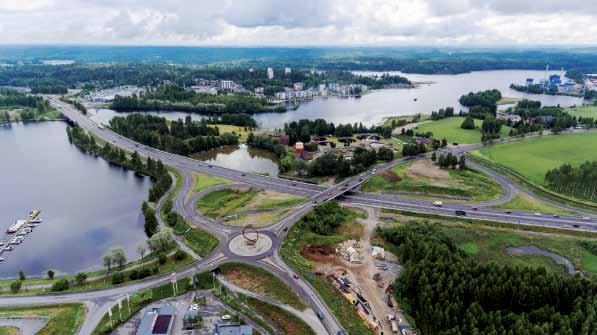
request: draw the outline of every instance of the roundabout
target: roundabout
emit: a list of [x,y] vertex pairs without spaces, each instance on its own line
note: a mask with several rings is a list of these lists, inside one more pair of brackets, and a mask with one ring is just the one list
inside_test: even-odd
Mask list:
[[271,250],[273,243],[273,241],[271,237],[265,234],[260,234],[257,230],[248,227],[247,229],[243,229],[242,232],[231,239],[228,245],[229,251],[238,256],[245,257],[253,257],[265,254]]

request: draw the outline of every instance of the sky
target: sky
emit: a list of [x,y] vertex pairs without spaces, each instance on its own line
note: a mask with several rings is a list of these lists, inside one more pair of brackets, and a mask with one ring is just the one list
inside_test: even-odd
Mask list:
[[534,46],[597,45],[597,1],[586,0],[298,0],[42,0],[0,0],[0,44],[182,45],[203,46],[421,46]]

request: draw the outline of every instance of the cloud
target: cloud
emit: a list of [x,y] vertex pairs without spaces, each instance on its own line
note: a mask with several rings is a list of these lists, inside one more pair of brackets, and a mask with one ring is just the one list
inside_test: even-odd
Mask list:
[[597,2],[574,0],[563,1],[557,0],[530,1],[512,0],[278,0],[198,0],[192,1],[168,0],[0,0],[0,43],[128,44],[135,45],[157,44],[174,45],[311,45],[315,46],[372,45],[402,46],[407,45],[438,45],[449,46],[530,44],[565,45],[572,44],[593,45],[597,43],[597,28],[593,27],[597,17]]

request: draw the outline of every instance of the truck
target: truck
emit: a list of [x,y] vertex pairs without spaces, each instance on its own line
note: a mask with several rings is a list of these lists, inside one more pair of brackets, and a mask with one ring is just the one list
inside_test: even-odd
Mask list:
[[441,201],[436,201],[432,203],[434,204],[433,205],[437,207],[441,207],[443,206],[443,202]]
[[396,321],[397,320],[392,320],[391,323],[391,327],[392,333],[398,333],[399,331],[398,325]]

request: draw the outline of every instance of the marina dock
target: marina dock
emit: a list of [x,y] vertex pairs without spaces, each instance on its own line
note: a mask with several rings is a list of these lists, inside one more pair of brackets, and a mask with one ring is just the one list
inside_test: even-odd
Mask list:
[[[38,217],[42,210],[34,209],[28,215],[26,219],[19,219],[6,229],[6,235],[0,238],[0,255],[4,255],[4,254],[14,250],[14,247],[23,243],[27,235],[33,232],[33,229],[38,225],[44,221]],[[0,257],[0,262],[4,261],[5,257]]]

